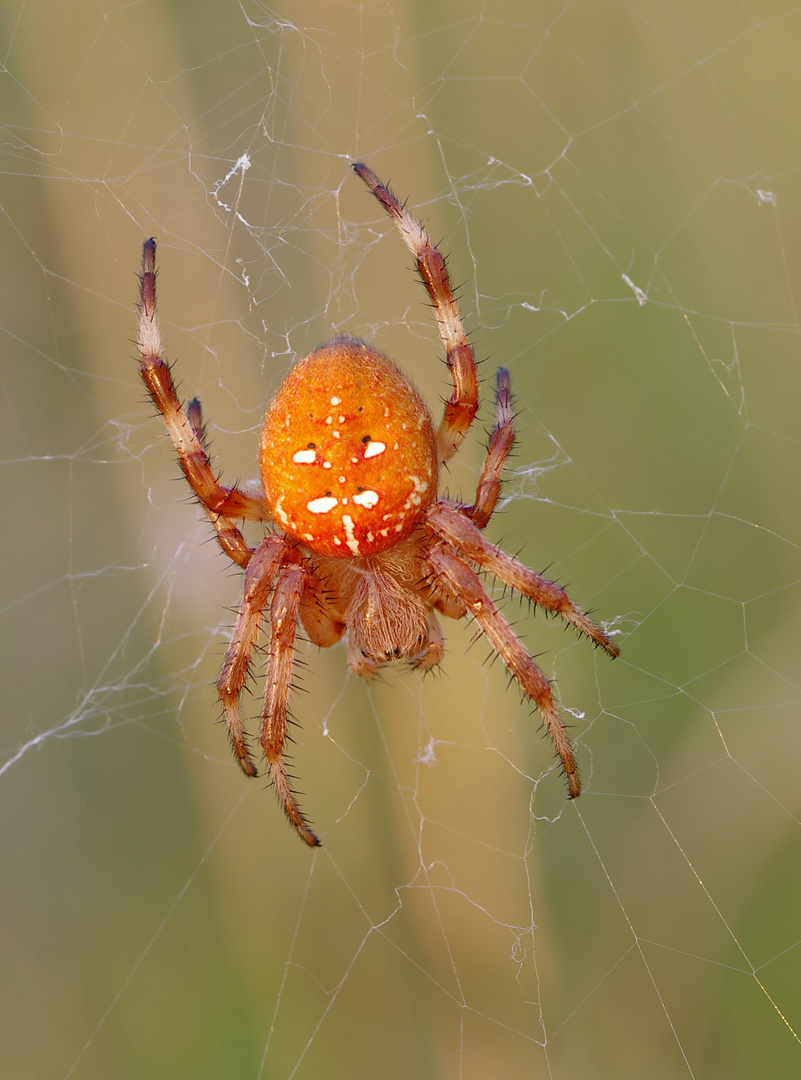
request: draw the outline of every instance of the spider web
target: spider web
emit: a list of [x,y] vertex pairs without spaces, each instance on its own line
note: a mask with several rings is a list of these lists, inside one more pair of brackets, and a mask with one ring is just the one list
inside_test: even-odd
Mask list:
[[[2,1058],[6,1076],[93,1077],[722,1077],[795,1074],[801,1063],[801,744],[798,672],[801,454],[798,290],[801,180],[797,114],[801,7],[789,3],[523,2],[217,4],[19,1],[3,14],[3,268],[4,664]],[[399,668],[368,685],[348,675],[343,648],[299,651],[295,771],[324,848],[312,854],[297,841],[262,783],[245,783],[229,756],[212,688],[241,584],[186,496],[161,428],[144,402],[133,358],[135,271],[143,235],[159,238],[163,334],[185,396],[201,395],[214,452],[228,480],[251,481],[263,406],[294,359],[338,331],[362,335],[399,361],[433,404],[447,389],[437,336],[399,238],[347,166],[357,156],[390,181],[447,250],[487,385],[496,364],[510,368],[518,409],[518,445],[491,538],[561,581],[617,635],[624,653],[614,665],[557,626],[505,602],[518,631],[556,681],[581,763],[586,794],[571,804],[538,725],[469,625],[450,625],[443,672],[422,682]],[[492,413],[488,403],[446,481],[453,495],[472,491]]]

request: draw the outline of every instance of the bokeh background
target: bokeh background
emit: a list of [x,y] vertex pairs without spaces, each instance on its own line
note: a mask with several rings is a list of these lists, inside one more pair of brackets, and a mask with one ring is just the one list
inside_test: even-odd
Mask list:
[[[781,1],[501,0],[256,3],[11,0],[0,16],[0,195],[3,527],[0,998],[0,1071],[9,1078],[352,1077],[728,1078],[795,1074],[801,1066],[801,831],[799,288],[801,217],[801,6]],[[143,398],[134,359],[136,273],[143,236],[158,237],[163,336],[185,396],[201,395],[214,451],[228,479],[253,480],[259,417],[289,364],[338,331],[368,337],[410,371],[434,407],[447,388],[437,336],[400,239],[347,166],[360,157],[392,183],[445,248],[488,386],[498,363],[512,371],[520,437],[493,538],[561,581],[616,634],[624,653],[614,665],[556,625],[506,602],[517,629],[557,683],[584,773],[585,795],[571,805],[537,722],[469,626],[450,625],[444,670],[423,681],[399,668],[369,686],[347,674],[344,649],[299,651],[296,768],[323,849],[308,852],[288,828],[263,782],[246,782],[230,759],[212,687],[241,585],[182,486],[162,428]],[[486,401],[479,425],[446,479],[450,493],[470,494],[493,413]]]

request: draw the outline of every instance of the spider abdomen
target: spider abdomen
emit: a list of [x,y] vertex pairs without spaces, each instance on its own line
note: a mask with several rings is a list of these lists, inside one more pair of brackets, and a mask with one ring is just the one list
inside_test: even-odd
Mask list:
[[260,460],[266,500],[280,528],[314,552],[339,557],[368,557],[387,550],[408,536],[437,495],[437,464],[436,438],[429,411],[411,382],[394,364],[365,343],[350,337],[339,337],[311,353],[293,368],[266,413],[261,439]]

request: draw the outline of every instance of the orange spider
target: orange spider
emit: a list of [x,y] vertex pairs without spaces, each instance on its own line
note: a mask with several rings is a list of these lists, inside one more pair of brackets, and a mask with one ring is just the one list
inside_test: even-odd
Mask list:
[[[504,368],[497,372],[496,420],[472,505],[437,497],[439,467],[454,455],[479,409],[474,353],[467,340],[443,258],[422,228],[365,164],[352,166],[393,220],[413,256],[431,300],[454,388],[437,431],[419,392],[392,362],[363,341],[343,335],[315,350],[293,368],[267,411],[259,443],[263,496],[220,485],[205,449],[198,400],[182,410],[162,349],[156,311],[155,239],[144,242],[140,302],[139,346],[142,378],[169,431],[183,472],[215,528],[222,550],[245,571],[243,599],[217,685],[235,757],[248,777],[258,774],[247,746],[240,701],[263,618],[270,620],[270,643],[259,739],[276,792],[289,820],[307,845],[319,844],[293,794],[284,754],[293,658],[298,621],[314,645],[331,647],[347,632],[349,666],[361,678],[369,678],[385,663],[406,657],[420,670],[440,663],[445,647],[436,612],[455,619],[471,616],[526,695],[537,706],[558,755],[572,798],[580,794],[578,770],[548,682],[482,584],[482,570],[549,612],[556,613],[615,658],[619,647],[559,588],[486,540],[483,534],[498,501],[502,470],[514,440],[509,374]],[[272,529],[254,549],[247,544],[236,521],[272,522]]]

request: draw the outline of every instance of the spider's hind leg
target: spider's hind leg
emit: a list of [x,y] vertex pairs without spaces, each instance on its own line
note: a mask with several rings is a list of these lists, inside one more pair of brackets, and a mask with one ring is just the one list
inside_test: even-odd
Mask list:
[[522,644],[484,587],[478,575],[448,543],[440,542],[434,545],[429,555],[429,563],[436,578],[446,582],[450,588],[464,603],[465,613],[472,617],[525,695],[537,708],[559,758],[562,770],[568,782],[569,795],[572,799],[580,794],[581,788],[578,771],[568,736],[555,704],[549,681]]

